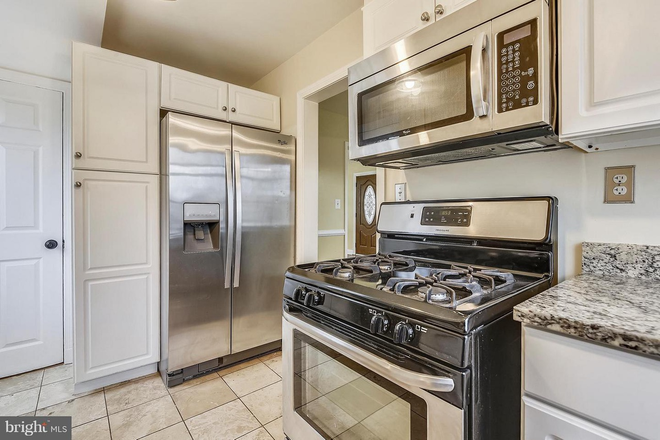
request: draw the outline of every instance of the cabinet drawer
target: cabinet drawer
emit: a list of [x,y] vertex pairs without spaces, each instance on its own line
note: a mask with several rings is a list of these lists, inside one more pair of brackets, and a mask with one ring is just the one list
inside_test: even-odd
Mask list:
[[657,415],[657,401],[660,394],[660,361],[549,332],[524,326],[524,385],[525,393],[533,394],[599,421],[648,439],[660,440],[660,421]]
[[629,440],[629,438],[613,432],[595,424],[582,419],[574,415],[566,413],[551,406],[528,397],[523,398],[524,408],[524,440]]
[[162,81],[161,92],[161,108],[181,111],[187,113],[223,120],[227,120],[228,108],[228,83],[168,66],[162,64],[161,77]]

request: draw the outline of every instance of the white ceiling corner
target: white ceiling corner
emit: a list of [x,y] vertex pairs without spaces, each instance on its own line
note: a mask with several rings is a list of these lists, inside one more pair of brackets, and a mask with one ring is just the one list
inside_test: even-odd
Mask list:
[[108,4],[102,44],[106,48],[142,57],[180,68],[241,85],[250,86],[363,5],[363,0],[179,0],[175,1],[157,0],[107,0]]

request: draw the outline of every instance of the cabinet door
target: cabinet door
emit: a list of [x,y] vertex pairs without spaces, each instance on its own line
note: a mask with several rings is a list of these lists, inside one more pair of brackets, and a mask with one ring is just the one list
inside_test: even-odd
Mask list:
[[435,0],[436,5],[435,9],[436,21],[441,19],[447,16],[476,1],[477,0]]
[[560,5],[561,105],[560,137],[564,140],[572,140],[594,135],[606,135],[660,126],[660,54],[660,27],[654,23],[654,17],[660,16],[660,2],[653,0],[638,0],[633,7],[622,8],[622,3],[614,0],[563,0]]
[[159,176],[151,175],[75,170],[74,200],[75,338],[75,382],[82,382],[158,362],[159,356]]
[[434,22],[435,18],[434,8],[435,4],[434,0],[373,0],[363,7],[363,16],[364,56],[367,57],[389,46],[408,35]]
[[73,95],[73,126],[74,168],[146,173],[158,174],[159,170],[159,68],[157,63],[93,46],[74,42],[72,79]]
[[228,101],[227,97],[228,91],[228,83],[168,66],[162,64],[161,71],[162,84],[161,91],[161,107],[168,109],[181,111],[190,114],[199,115],[222,120],[227,120]]
[[267,129],[280,132],[280,98],[272,95],[242,87],[230,84],[229,87],[229,102],[230,108],[229,121],[233,123]]

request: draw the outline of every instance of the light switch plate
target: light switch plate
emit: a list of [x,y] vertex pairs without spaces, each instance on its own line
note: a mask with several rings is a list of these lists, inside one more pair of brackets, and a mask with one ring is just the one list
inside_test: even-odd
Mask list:
[[404,183],[398,183],[396,184],[395,185],[395,201],[405,201],[406,195],[406,184]]
[[341,210],[341,199],[335,199],[335,209],[339,210],[340,208]]
[[605,192],[604,203],[611,204],[627,204],[634,203],[634,187],[635,165],[625,166],[609,167],[605,168]]

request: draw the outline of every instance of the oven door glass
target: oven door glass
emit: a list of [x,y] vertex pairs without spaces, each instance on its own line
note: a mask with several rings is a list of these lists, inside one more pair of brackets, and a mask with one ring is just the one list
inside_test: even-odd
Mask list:
[[293,335],[294,361],[293,365],[294,405],[296,412],[325,439],[352,440],[427,440],[427,406],[424,400],[334,351],[320,342],[294,329]]
[[471,120],[474,116],[474,110],[471,103],[470,66],[471,47],[470,46],[359,93],[357,98],[358,142],[360,146]]

